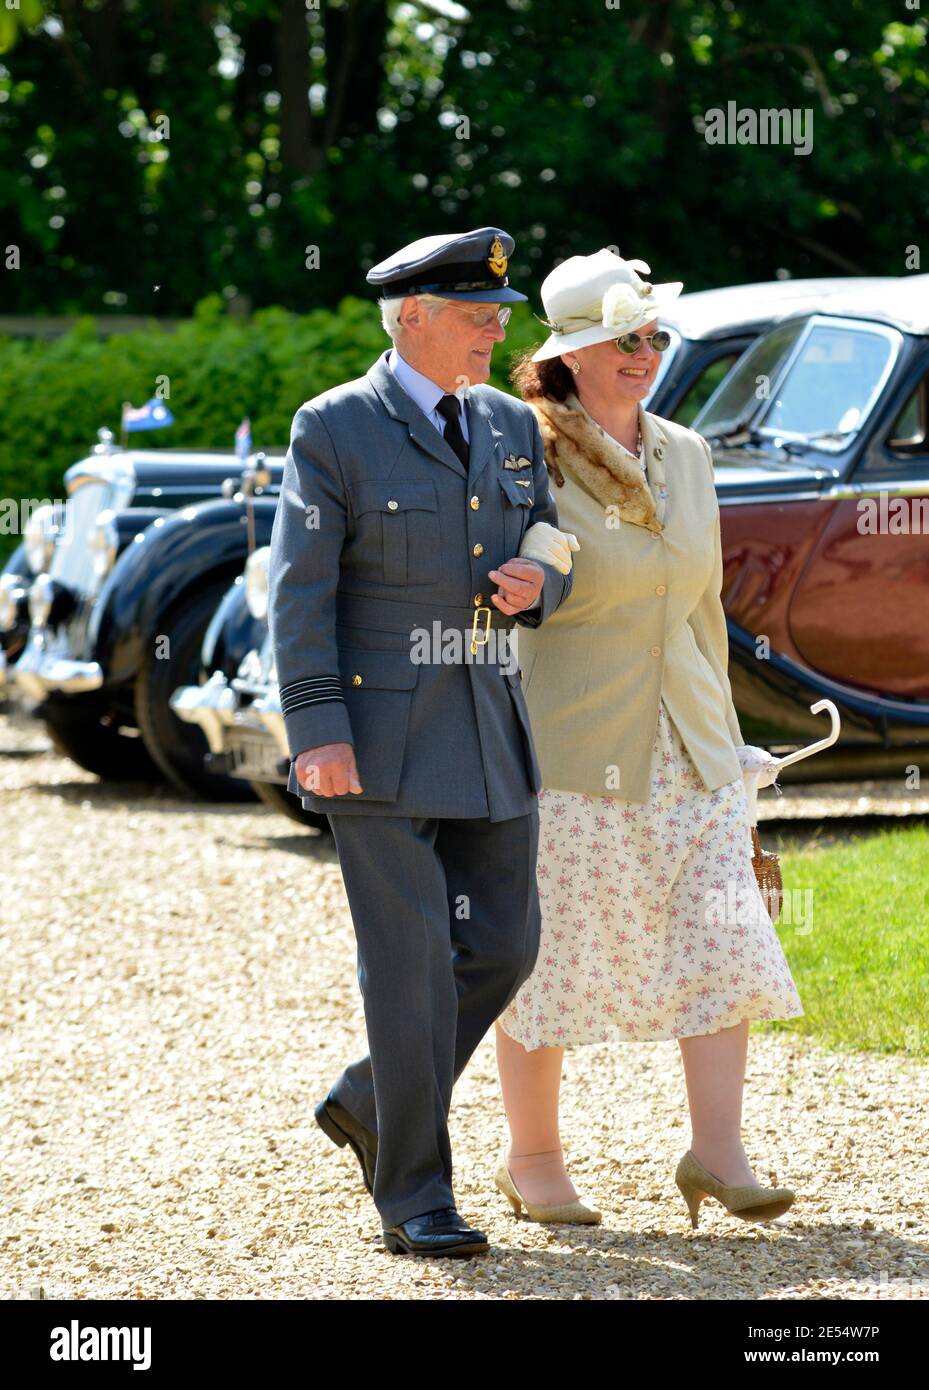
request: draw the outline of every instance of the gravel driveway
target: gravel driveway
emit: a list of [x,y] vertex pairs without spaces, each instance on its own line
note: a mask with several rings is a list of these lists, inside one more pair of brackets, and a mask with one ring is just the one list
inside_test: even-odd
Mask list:
[[744,1225],[707,1201],[695,1237],[672,1175],[689,1135],[677,1044],[670,1042],[575,1048],[565,1058],[563,1133],[576,1186],[605,1213],[600,1228],[548,1227],[515,1219],[491,1177],[505,1132],[490,1031],[456,1090],[451,1124],[459,1208],[492,1239],[490,1256],[470,1261],[421,1261],[390,1256],[381,1245],[379,1222],[349,1150],[336,1150],[313,1123],[312,1109],[345,1062],[366,1050],[351,925],[332,845],[263,807],[207,806],[138,784],[102,784],[0,717],[0,793],[4,867],[0,1041],[3,1204],[1,1297],[85,1298],[672,1299],[929,1298],[929,1066],[901,1057],[832,1054],[798,1038],[754,1032],[745,1102],[745,1144],[758,1172],[798,1189],[793,1211],[769,1227]]

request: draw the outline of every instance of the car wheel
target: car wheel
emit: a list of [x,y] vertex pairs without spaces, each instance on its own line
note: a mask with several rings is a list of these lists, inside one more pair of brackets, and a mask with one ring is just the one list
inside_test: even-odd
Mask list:
[[255,781],[250,784],[260,800],[277,811],[307,827],[316,828],[327,834],[332,833],[328,818],[325,814],[311,811],[304,808],[300,799],[281,784]]
[[158,639],[167,639],[166,649],[169,655],[160,658],[155,654],[155,639],[150,637],[151,651],[135,682],[135,708],[136,718],[148,751],[169,782],[180,792],[214,801],[254,801],[254,792],[247,780],[209,772],[203,762],[209,748],[202,728],[177,718],[170,706],[170,696],[179,686],[198,684],[201,674],[200,651],[205,631],[229,583],[224,581],[187,596],[159,620]]
[[38,713],[55,748],[79,766],[105,780],[132,780],[161,781],[161,772],[152,759],[141,737],[120,732],[120,726],[98,699],[74,696],[65,698],[50,697],[44,701]]

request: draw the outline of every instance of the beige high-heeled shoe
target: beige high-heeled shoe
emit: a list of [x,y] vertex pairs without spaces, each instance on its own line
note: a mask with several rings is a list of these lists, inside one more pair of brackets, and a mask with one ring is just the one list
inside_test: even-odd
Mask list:
[[597,1209],[588,1207],[579,1200],[561,1204],[539,1205],[527,1201],[518,1190],[508,1169],[504,1149],[495,1176],[495,1185],[509,1200],[518,1218],[524,1205],[529,1220],[540,1222],[586,1224],[600,1224],[603,1215]]
[[709,1195],[722,1203],[730,1213],[743,1220],[761,1222],[771,1220],[784,1214],[795,1200],[795,1193],[789,1188],[768,1188],[758,1185],[725,1186],[702,1166],[689,1149],[678,1164],[675,1180],[687,1204],[693,1229],[697,1228],[700,1202]]

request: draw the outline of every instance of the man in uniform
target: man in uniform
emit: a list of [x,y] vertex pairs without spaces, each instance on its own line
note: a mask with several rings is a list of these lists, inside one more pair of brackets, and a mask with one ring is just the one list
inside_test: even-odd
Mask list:
[[[369,1054],[348,1066],[316,1109],[317,1122],[337,1145],[351,1144],[382,1221],[385,1245],[394,1253],[467,1255],[486,1251],[488,1240],[456,1211],[447,1120],[453,1085],[487,1030],[531,972],[537,956],[540,924],[536,884],[539,772],[518,671],[498,657],[515,622],[537,627],[565,598],[572,579],[553,565],[519,557],[520,541],[535,522],[557,525],[538,427],[527,405],[487,385],[491,354],[519,293],[508,287],[506,270],[514,239],[491,226],[460,235],[423,238],[375,266],[366,277],[380,292],[385,326],[395,342],[361,378],[325,392],[301,406],[295,415],[271,541],[269,619],[291,760],[289,790],[330,818],[354,925]],[[422,633],[443,639],[422,659]]]

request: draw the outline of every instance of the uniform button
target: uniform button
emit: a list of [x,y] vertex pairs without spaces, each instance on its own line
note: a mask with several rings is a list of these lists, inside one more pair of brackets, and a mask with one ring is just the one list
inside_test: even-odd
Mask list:
[[483,597],[484,597],[482,593],[477,593],[474,597],[473,602],[475,607],[483,605]]
[[352,684],[355,686],[360,686],[363,682],[363,677],[359,674],[354,674],[352,677]]
[[482,544],[478,543],[474,545],[472,552],[474,556],[479,556],[483,554],[483,548]]
[[473,510],[477,510],[480,505],[480,499],[476,495],[471,497],[470,502],[470,506]]
[[388,500],[387,505],[388,509],[393,511],[397,510],[398,506],[398,501],[392,498]]
[[661,650],[660,646],[655,645],[650,648],[650,653],[654,656],[660,655]]
[[655,591],[657,595],[662,596],[667,592],[665,584],[658,584]]

